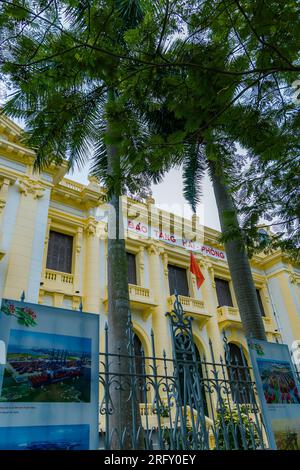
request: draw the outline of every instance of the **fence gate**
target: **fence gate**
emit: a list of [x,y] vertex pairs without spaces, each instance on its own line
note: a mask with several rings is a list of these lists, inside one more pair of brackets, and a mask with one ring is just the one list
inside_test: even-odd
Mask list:
[[100,355],[100,448],[105,449],[191,450],[236,449],[263,449],[267,447],[262,416],[257,400],[256,388],[251,369],[247,363],[242,350],[228,343],[224,334],[224,357],[215,358],[212,343],[209,343],[210,357],[206,358],[197,348],[193,340],[192,319],[185,315],[177,295],[173,311],[167,314],[169,318],[172,346],[172,357],[166,357],[165,351],[162,357],[156,357],[153,332],[151,336],[151,356],[146,356],[141,345],[132,328],[131,318],[128,319],[128,341],[126,354],[110,354],[108,346],[109,342],[109,330],[105,328],[105,349]]

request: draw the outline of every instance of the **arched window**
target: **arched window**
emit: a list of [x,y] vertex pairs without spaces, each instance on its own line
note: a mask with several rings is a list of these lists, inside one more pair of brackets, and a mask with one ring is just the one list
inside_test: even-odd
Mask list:
[[[194,344],[195,350],[196,361],[194,360],[189,338],[181,332],[175,337],[176,343],[175,347],[177,367],[179,378],[181,400],[182,404],[186,404],[198,410],[202,400],[202,403],[205,415],[208,416],[208,409],[204,384],[205,382],[200,354],[198,348]],[[200,391],[201,397],[197,396]],[[198,390],[198,385],[199,383],[200,390]],[[198,399],[198,403],[194,402]]]
[[134,332],[133,341],[133,348],[135,363],[136,386],[136,390],[137,400],[142,404],[145,400],[146,389],[145,368],[144,353],[144,349],[142,344],[137,334]]
[[250,391],[251,383],[251,379],[249,371],[249,367],[245,356],[241,348],[237,345],[233,343],[228,343],[228,348],[226,356],[226,362],[230,385],[234,402],[243,403],[249,403],[251,395]]

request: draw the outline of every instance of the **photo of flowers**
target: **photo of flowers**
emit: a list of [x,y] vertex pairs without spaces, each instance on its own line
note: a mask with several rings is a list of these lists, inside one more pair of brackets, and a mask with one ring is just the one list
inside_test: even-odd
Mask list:
[[23,307],[17,306],[11,301],[2,301],[1,311],[6,315],[16,317],[18,324],[29,327],[33,327],[37,325],[37,316],[33,309],[27,306]]
[[299,393],[291,367],[289,362],[285,361],[257,359],[257,363],[261,378],[262,381],[264,394],[267,404],[300,404],[300,398]]

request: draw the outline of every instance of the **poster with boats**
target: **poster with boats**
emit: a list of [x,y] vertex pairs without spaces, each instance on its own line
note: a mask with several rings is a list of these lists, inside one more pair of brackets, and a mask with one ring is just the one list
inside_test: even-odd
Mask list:
[[29,448],[36,449],[98,449],[98,364],[99,342],[99,319],[98,315],[3,299],[0,314],[0,339],[6,346],[6,363],[0,366],[0,449],[24,450]]
[[300,450],[300,385],[287,345],[267,342],[258,340],[249,340],[249,347],[257,389],[263,413],[267,436],[271,448],[281,450]]

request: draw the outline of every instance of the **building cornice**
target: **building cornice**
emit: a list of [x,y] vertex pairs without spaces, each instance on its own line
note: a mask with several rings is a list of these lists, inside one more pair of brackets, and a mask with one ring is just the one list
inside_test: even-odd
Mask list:
[[9,137],[12,140],[20,140],[20,137],[21,139],[23,133],[23,129],[10,119],[6,116],[4,114],[0,114],[0,132],[5,135]]

